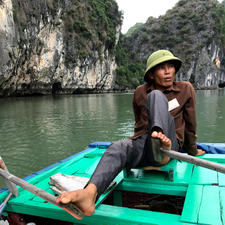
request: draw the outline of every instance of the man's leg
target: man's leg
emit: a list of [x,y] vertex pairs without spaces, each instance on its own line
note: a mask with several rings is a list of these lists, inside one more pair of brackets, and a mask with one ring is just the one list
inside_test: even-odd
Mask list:
[[172,149],[177,150],[179,149],[179,147],[176,136],[176,131],[175,127],[174,120],[169,111],[168,110],[168,101],[164,94],[160,91],[158,90],[154,90],[156,91],[153,91],[147,95],[147,99],[146,106],[149,119],[149,136],[155,129],[157,132],[158,128],[171,140],[172,144]]
[[[89,183],[84,189],[68,192],[63,193],[57,198],[57,202],[65,204],[72,202],[78,207],[82,210],[85,215],[93,215],[95,208],[95,203],[97,196],[101,194],[113,180],[115,177],[122,169],[127,167],[128,169],[136,167],[140,160],[142,159],[143,149],[142,143],[145,143],[146,137],[145,135],[138,140],[140,148],[137,149],[134,145],[135,141],[128,139],[124,141],[118,142],[113,143],[105,153],[101,159],[94,173],[91,178]],[[170,141],[163,133],[154,132],[153,136],[159,138],[163,146],[170,148]]]
[[133,143],[134,142],[130,139],[126,139],[126,140],[114,142],[106,151],[100,160],[93,174],[90,179],[90,183],[94,183],[97,187],[98,191],[98,194],[101,195],[114,179],[124,168],[132,167],[136,165],[139,161],[141,158],[142,154],[142,150],[140,149],[139,151],[135,151]]
[[143,148],[138,150],[134,148],[133,142],[130,138],[125,140],[112,143],[103,155],[98,164],[88,184],[84,189],[75,191],[67,192],[62,194],[57,198],[57,202],[65,203],[73,202],[83,211],[85,215],[90,215],[94,213],[95,207],[95,203],[97,196],[100,196],[114,179],[122,169],[127,168],[135,167],[140,160],[142,156]]
[[[158,90],[154,90],[147,95],[146,106],[148,117],[149,119],[148,136],[145,144],[143,158],[138,166],[143,166],[141,167],[150,166],[160,166],[166,163],[170,160],[167,156],[163,156],[162,160],[160,163],[158,162],[154,159],[152,134],[155,130],[157,133],[161,133],[164,134],[167,138],[171,140],[171,148],[174,150],[178,151],[179,149],[179,145],[176,136],[176,131],[173,117],[171,115],[168,111],[168,101],[164,94],[160,91]],[[157,138],[159,137],[155,137],[153,134],[153,138]],[[165,148],[165,146],[161,147]]]
[[[104,191],[122,169],[127,168],[131,168],[151,165],[152,153],[151,145],[148,144],[152,136],[160,139],[161,143],[167,150],[171,144],[170,141],[171,138],[176,140],[174,123],[172,117],[168,111],[168,102],[165,96],[160,91],[152,91],[147,98],[147,110],[149,118],[149,135],[145,135],[134,141],[129,139],[113,143],[104,154],[92,176],[89,183],[85,189],[65,193],[60,196],[57,201],[64,203],[73,202],[83,211],[85,215],[90,215],[94,212],[95,206],[95,201],[98,195],[102,194]],[[162,133],[157,131],[162,131]],[[173,140],[172,145],[173,147]]]

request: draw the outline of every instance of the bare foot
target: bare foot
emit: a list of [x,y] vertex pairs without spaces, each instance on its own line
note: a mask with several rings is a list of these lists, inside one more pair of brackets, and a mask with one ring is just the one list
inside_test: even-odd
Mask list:
[[57,198],[56,202],[65,204],[70,203],[70,202],[75,204],[80,210],[82,210],[85,215],[91,215],[94,213],[95,209],[95,203],[97,195],[97,189],[95,185],[91,183],[84,189],[73,191],[63,193]]
[[[156,138],[160,139],[161,143],[163,149],[168,150],[172,149],[171,148],[171,140],[165,136],[162,132],[153,131],[152,133],[152,137],[155,138]],[[162,165],[163,165],[169,162],[170,158],[168,156],[164,155],[163,154],[162,159],[159,163]]]

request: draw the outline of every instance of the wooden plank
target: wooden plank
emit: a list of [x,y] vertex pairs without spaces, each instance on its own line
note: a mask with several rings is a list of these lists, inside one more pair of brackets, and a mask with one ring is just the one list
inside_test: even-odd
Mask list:
[[123,190],[130,191],[147,193],[158,194],[174,195],[179,196],[184,196],[186,195],[187,187],[186,185],[165,184],[144,183],[142,182],[134,182],[131,180],[125,180],[119,185],[118,185],[116,189],[119,190]]
[[219,187],[217,186],[208,186],[208,185],[203,187],[203,192],[201,205],[199,213],[199,217],[198,222],[200,224],[215,225],[213,224],[218,225],[223,224],[221,223],[220,204]]
[[85,158],[92,158],[97,156],[100,157],[103,155],[106,150],[107,149],[94,148],[96,149],[92,149],[94,150],[84,155]]
[[[223,173],[218,173],[218,182],[219,186],[225,186],[225,174]],[[224,165],[225,165],[225,159],[217,159],[216,162],[220,163]]]
[[121,171],[114,180],[113,182],[115,183],[113,184],[107,188],[105,192],[101,195],[95,205],[97,208],[104,200],[105,199],[106,199],[109,194],[112,193],[113,190],[116,189],[117,186],[120,185],[120,184],[124,178],[123,176],[123,172]]
[[132,169],[130,173],[128,175],[127,179],[139,179],[140,182],[147,182],[158,183],[163,184],[163,183],[167,184],[173,182],[171,183],[184,184],[189,184],[192,176],[193,164],[182,162],[177,161],[176,165],[174,167],[174,174],[173,181],[170,181],[168,175],[166,171],[155,171],[149,170],[151,171],[146,171],[143,169]]
[[181,162],[177,161],[176,172],[174,175],[174,183],[184,183],[189,184],[192,176],[192,172],[194,165],[192,164],[180,161]]
[[[79,174],[85,174],[91,176],[95,169],[100,159],[100,157],[96,157],[92,158],[84,158],[79,162],[80,164],[79,171],[77,171],[77,172],[73,174],[73,175],[77,174],[75,175],[79,176]],[[68,169],[71,170],[71,168]]]
[[[168,224],[175,225],[181,225],[179,219],[180,221],[180,216],[178,215],[155,212],[145,210],[135,209],[126,208],[114,206],[106,205],[102,204],[96,211],[94,215],[91,217],[86,217],[84,218],[84,222],[88,221],[89,222],[96,216],[97,220],[98,221],[94,224],[102,225],[106,225],[104,224],[111,225],[126,225],[130,224],[135,225],[170,225]],[[182,225],[190,225],[190,223],[182,223]],[[86,223],[89,224],[93,224],[95,223]]]
[[221,212],[221,216],[223,223],[223,225],[225,224],[225,187],[219,187],[220,197],[220,204]]
[[27,182],[12,174],[11,174],[4,170],[0,169],[0,173],[3,177],[12,182],[35,194],[53,204],[65,210],[72,215],[77,218],[81,218],[83,217],[83,213],[78,207],[71,203],[65,204],[61,204],[56,202],[56,197],[53,195],[52,195],[44,190]]
[[195,184],[218,184],[218,178],[217,174],[218,172],[205,168],[199,166],[195,166],[194,169],[191,181],[190,182],[190,183]]
[[[49,202],[41,205],[31,201],[29,205],[17,205],[15,204],[7,208],[7,210],[26,214],[28,211],[32,215],[61,220],[71,222],[75,224],[101,225],[125,225],[129,224],[136,225],[169,225],[167,224],[176,225],[181,225],[180,220],[180,216],[178,215],[169,214],[136,209],[132,209],[113,206],[103,204],[98,207],[95,212],[92,216],[86,216],[81,220],[77,220],[69,214],[59,208],[56,207],[49,209]],[[192,223],[188,223],[182,222],[182,225],[192,225]]]
[[225,163],[225,154],[204,154],[206,155],[202,155],[201,158],[212,161],[220,163],[220,162],[224,163],[223,162]]
[[181,217],[181,221],[184,222],[188,222],[197,224],[198,220],[198,216],[201,204],[203,187],[202,185],[192,185],[192,184],[188,187],[186,196],[182,213]]
[[225,174],[219,173],[218,174],[218,182],[219,186],[225,186]]
[[77,220],[69,214],[67,213],[63,210],[55,206],[48,207],[50,206],[50,203],[39,203],[34,201],[30,201],[25,204],[18,203],[12,204],[8,204],[6,210],[7,211],[25,214],[31,215],[44,217],[49,218],[62,220],[67,221],[75,222],[79,220]]

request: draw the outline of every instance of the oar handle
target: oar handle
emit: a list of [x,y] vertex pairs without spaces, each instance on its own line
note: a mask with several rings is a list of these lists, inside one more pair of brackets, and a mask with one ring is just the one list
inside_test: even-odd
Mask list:
[[209,169],[214,170],[218,172],[225,173],[225,166],[217,163],[213,162],[200,158],[189,155],[172,150],[168,150],[160,149],[163,154],[165,154],[171,158],[173,158],[187,162],[189,162],[189,163],[204,167]]
[[83,212],[77,207],[73,204],[72,203],[66,204],[57,203],[56,201],[56,197],[45,191],[29,183],[22,179],[13,175],[8,172],[4,171],[5,170],[0,169],[0,175],[4,177],[6,179],[16,184],[32,193],[57,206],[63,209],[73,216],[78,219],[82,219],[84,216]]

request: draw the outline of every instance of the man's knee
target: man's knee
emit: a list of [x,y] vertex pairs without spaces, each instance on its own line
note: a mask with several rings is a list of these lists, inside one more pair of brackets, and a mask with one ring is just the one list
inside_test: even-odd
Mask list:
[[110,155],[116,157],[122,158],[126,158],[127,150],[129,147],[131,143],[131,140],[127,139],[128,140],[117,141],[112,143],[109,147],[105,153],[105,155]]
[[168,101],[166,97],[161,91],[157,90],[155,90],[151,91],[148,95],[147,93],[147,101],[150,101],[156,98],[159,99],[161,99],[165,101]]
[[157,110],[163,111],[167,111],[168,113],[168,101],[166,97],[161,91],[157,90],[152,90],[147,96],[146,106],[148,114],[150,113],[150,109],[152,111],[159,111]]

